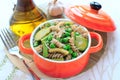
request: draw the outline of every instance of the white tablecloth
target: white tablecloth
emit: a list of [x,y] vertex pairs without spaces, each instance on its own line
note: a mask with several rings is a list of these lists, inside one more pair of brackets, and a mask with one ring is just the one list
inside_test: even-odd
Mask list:
[[[67,79],[68,80],[120,80],[120,47],[120,15],[120,11],[119,9],[120,5],[120,1],[118,0],[94,0],[101,3],[103,7],[102,9],[108,13],[112,18],[114,21],[117,28],[116,31],[108,33],[107,34],[107,45],[105,49],[105,51],[100,59],[96,65],[95,65],[90,69],[83,73],[71,78]],[[2,42],[0,38],[0,80],[32,80],[31,76],[28,74],[21,71],[13,65],[5,54],[4,49],[4,44],[3,46]],[[0,28],[5,27],[9,27],[9,19],[12,14],[13,3],[15,0],[12,2],[10,1],[12,0],[2,0],[0,3]],[[91,0],[78,0],[81,2],[79,3],[75,3],[79,1],[77,0],[61,0],[73,5],[74,4],[87,3]],[[47,1],[47,2],[52,0],[35,0],[34,0],[37,5],[43,4]],[[47,80],[49,80],[48,78]]]

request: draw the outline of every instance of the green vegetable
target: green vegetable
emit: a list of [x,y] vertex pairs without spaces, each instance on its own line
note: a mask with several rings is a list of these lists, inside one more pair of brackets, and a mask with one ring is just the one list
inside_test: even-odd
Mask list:
[[72,55],[72,59],[76,58],[77,57],[73,57]]
[[64,43],[68,43],[70,38],[71,37],[65,37],[67,38],[63,38],[62,41]]
[[40,43],[40,41],[35,41],[33,44],[34,47],[37,47]]
[[75,51],[73,54],[72,52],[72,57],[75,57],[73,58],[77,57],[77,53]]
[[75,32],[75,36],[79,36],[80,34],[81,33]]
[[49,32],[49,34],[45,36],[40,40],[43,41],[51,41],[53,37],[51,32],[50,34]]
[[73,52],[73,50],[70,49],[69,52],[71,55]]
[[50,41],[52,40],[53,36],[51,33],[49,36],[48,34],[47,40]]
[[64,31],[71,33],[72,31],[72,29],[70,28],[68,28]]
[[68,49],[67,46],[63,46],[63,49],[67,50]]
[[70,37],[71,34],[69,32],[65,32],[62,36],[63,38],[68,37]]
[[56,48],[55,44],[53,43],[51,43],[50,46],[50,48]]
[[66,46],[67,46],[68,50],[72,48],[71,47],[68,43]]
[[35,34],[35,40],[38,40],[36,41],[40,40],[49,33],[50,33],[50,28],[46,28],[42,29]]
[[62,39],[60,38],[55,38],[59,41],[62,42]]
[[85,38],[81,36],[76,36],[75,45],[80,51],[84,51],[86,49],[88,45],[88,40]]
[[69,32],[65,32],[65,36],[67,37],[71,35],[70,34]]
[[51,25],[50,23],[47,23],[43,26],[48,27],[52,26]]
[[65,22],[64,26],[65,24],[65,26],[69,26],[73,23],[69,22]]
[[63,46],[63,49],[67,50],[71,49],[71,47],[68,43],[67,45]]
[[42,44],[43,46],[43,57],[48,57],[48,47],[47,49],[46,44],[43,40]]

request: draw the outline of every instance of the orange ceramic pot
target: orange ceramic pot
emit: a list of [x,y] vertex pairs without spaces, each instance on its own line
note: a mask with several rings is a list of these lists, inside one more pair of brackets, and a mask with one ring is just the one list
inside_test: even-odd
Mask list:
[[[94,53],[98,51],[102,48],[103,44],[102,38],[101,37],[98,33],[94,32],[89,32],[88,37],[89,39],[87,40],[89,40],[87,49],[82,54],[76,58],[71,60],[65,61],[56,61],[45,58],[36,52],[36,51],[33,47],[33,39],[36,32],[39,28],[40,27],[49,22],[56,21],[56,20],[60,21],[58,20],[66,21],[66,19],[53,19],[55,20],[51,20],[44,22],[45,23],[39,25],[33,32],[32,34],[24,35],[24,36],[20,38],[19,42],[19,46],[20,50],[24,53],[32,54],[33,56],[34,63],[35,63],[39,70],[49,76],[59,78],[66,78],[71,77],[78,74],[84,69],[87,64],[89,60],[89,57],[91,53]],[[30,42],[31,48],[25,48],[23,44],[25,40],[27,40],[30,39]],[[98,42],[99,43],[95,46],[91,46],[91,38],[93,38],[97,40]]]

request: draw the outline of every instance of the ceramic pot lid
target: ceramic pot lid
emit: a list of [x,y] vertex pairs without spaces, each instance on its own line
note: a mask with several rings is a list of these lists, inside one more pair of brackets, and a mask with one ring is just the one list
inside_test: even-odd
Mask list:
[[113,21],[112,20],[110,16],[105,13],[105,12],[101,10],[102,7],[99,3],[95,2],[91,2],[90,5],[82,5],[69,7],[69,8],[65,10],[65,14],[71,19],[81,25],[85,26],[85,27],[93,29],[98,31],[107,32],[111,32],[115,30],[116,28]]

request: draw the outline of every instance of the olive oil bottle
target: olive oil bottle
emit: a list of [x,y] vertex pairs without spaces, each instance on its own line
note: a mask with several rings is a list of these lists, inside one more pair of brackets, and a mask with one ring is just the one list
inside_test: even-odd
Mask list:
[[10,20],[10,28],[12,32],[19,36],[21,36],[25,34],[31,33],[35,28],[36,27],[43,22],[47,20],[46,17],[46,16],[43,11],[34,4],[33,0],[17,0],[17,4],[14,11],[12,16]]

